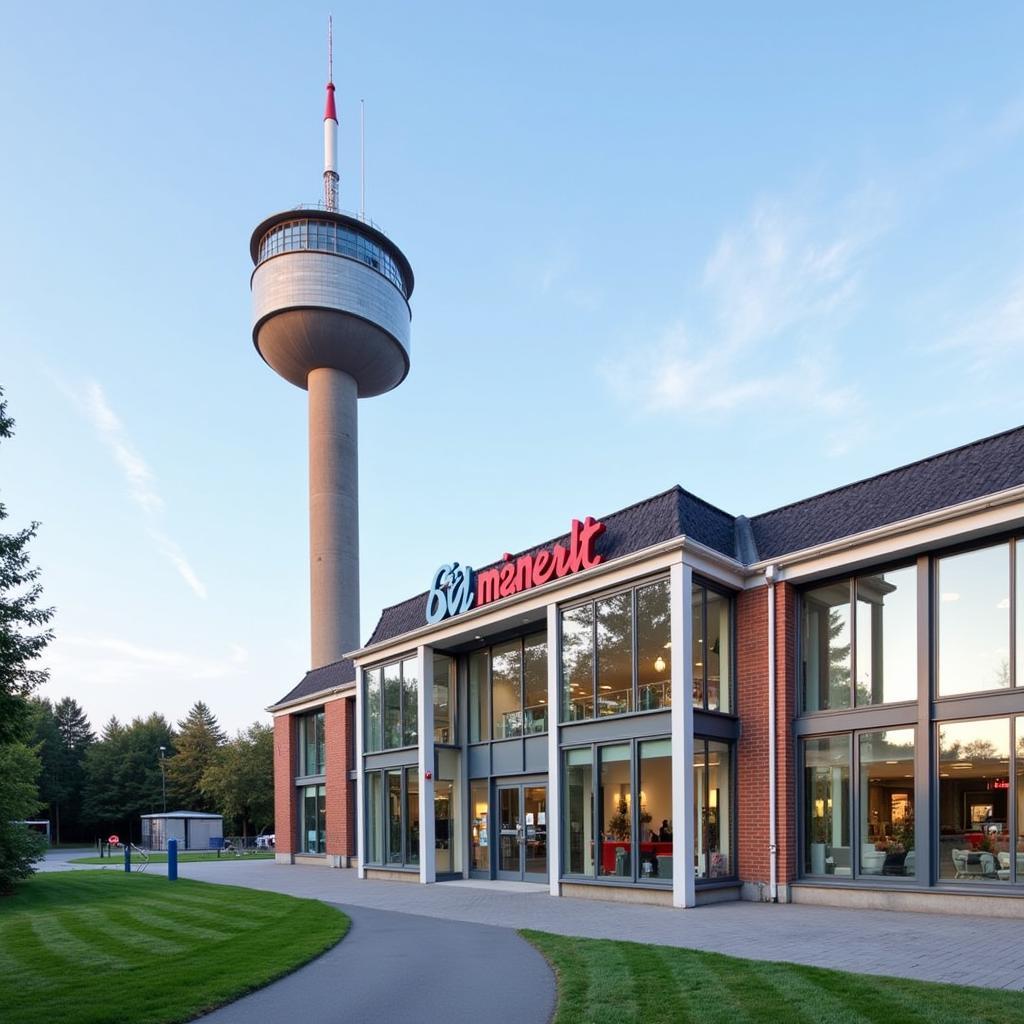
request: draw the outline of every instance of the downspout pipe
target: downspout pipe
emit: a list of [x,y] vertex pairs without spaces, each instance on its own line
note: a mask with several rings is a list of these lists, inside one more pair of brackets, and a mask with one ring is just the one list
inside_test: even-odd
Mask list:
[[776,697],[776,658],[775,599],[776,567],[770,564],[765,571],[768,600],[768,765],[769,807],[769,894],[771,903],[778,902],[777,792],[776,772],[777,758]]

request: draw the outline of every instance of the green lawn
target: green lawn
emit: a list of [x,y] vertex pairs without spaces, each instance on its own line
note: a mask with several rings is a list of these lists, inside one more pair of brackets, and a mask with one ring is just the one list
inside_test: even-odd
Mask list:
[[[215,852],[183,852],[178,854],[178,863],[199,862],[215,862],[219,860],[235,861],[241,858],[248,860],[261,860],[272,859],[276,855],[271,851],[249,852],[239,855],[232,851],[222,852],[219,858]],[[115,864],[123,867],[123,851],[117,851],[109,857],[90,856],[72,859],[69,864],[108,865]],[[167,854],[156,852],[149,854],[149,864],[167,864]],[[134,871],[141,859],[133,850],[132,857],[132,866]]]
[[[1021,1024],[1024,1020],[1024,993],[928,983],[737,958],[670,947],[615,941],[574,938],[533,931],[521,932],[549,961],[558,978],[558,1005],[553,1024],[773,1024],[838,1024],[876,1022],[880,1024]],[[982,955],[1000,956],[999,950],[985,950]]]
[[317,901],[240,888],[137,874],[80,871],[39,874],[20,885],[13,896],[0,898],[0,1020],[7,1024],[37,1024],[41,1021],[58,1021],[62,1024],[97,1024],[118,1021],[146,1024],[183,1021],[259,987],[307,962],[339,941],[348,929],[348,919],[340,911]]

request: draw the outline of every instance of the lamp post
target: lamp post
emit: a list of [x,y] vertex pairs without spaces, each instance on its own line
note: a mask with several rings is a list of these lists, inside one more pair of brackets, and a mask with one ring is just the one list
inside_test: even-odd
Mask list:
[[166,747],[162,745],[159,747],[160,755],[160,764],[162,780],[162,793],[163,813],[166,814],[166,790],[165,755]]

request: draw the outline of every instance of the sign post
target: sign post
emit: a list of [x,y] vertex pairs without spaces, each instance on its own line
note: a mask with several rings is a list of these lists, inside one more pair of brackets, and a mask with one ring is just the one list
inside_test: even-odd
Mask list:
[[170,837],[167,844],[168,852],[168,878],[171,882],[177,880],[178,874],[177,870],[178,866],[177,857],[177,838]]
[[126,873],[131,873],[131,846],[129,842],[124,845],[124,869]]

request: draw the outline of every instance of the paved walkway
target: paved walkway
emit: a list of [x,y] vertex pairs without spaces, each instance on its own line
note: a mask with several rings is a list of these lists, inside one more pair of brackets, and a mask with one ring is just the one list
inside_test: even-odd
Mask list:
[[[947,915],[852,910],[795,905],[728,903],[682,911],[669,908],[564,898],[554,899],[535,888],[513,893],[455,884],[423,886],[383,881],[359,881],[354,870],[242,861],[230,863],[180,865],[182,877],[251,887],[322,899],[354,910],[359,907],[434,919],[490,925],[505,929],[532,928],[567,935],[622,939],[721,952],[742,957],[793,962],[852,971],[1024,991],[1024,944],[1020,941],[1022,926],[1019,920]],[[455,989],[463,989],[473,974],[458,961],[431,955],[432,967]],[[487,954],[489,986],[502,974],[500,959]],[[380,972],[377,982],[387,985],[388,973]],[[348,941],[338,948],[343,956]]]

